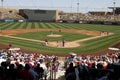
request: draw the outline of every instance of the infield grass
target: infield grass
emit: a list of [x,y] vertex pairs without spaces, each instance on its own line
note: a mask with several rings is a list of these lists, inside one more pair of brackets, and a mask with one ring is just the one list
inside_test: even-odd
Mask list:
[[83,34],[67,33],[63,32],[53,32],[53,36],[56,35],[60,35],[60,37],[51,37],[47,36],[52,34],[48,31],[47,32],[45,31],[41,32],[33,32],[21,34],[13,35],[13,36],[25,38],[32,39],[45,41],[43,40],[48,39],[50,41],[62,41],[63,38],[65,41],[74,41],[80,39],[91,37],[91,36]]

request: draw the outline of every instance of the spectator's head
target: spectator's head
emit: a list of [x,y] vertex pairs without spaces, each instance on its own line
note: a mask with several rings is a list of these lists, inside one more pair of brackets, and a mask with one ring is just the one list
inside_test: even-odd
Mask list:
[[3,67],[7,69],[7,63],[6,62],[2,62],[1,65]]
[[37,64],[37,67],[40,67],[40,64]]
[[69,68],[73,68],[73,63],[70,63],[69,66]]
[[25,69],[28,70],[30,69],[30,65],[26,63],[25,65]]
[[17,66],[18,71],[19,69],[23,69],[23,65],[22,64],[20,64],[18,65]]
[[15,65],[14,64],[10,64],[9,67],[9,69],[14,69]]

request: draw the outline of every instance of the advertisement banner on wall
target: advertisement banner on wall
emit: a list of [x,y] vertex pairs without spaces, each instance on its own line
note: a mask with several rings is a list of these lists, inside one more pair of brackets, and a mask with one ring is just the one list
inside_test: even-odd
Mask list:
[[14,22],[14,20],[10,19],[5,19],[4,22]]

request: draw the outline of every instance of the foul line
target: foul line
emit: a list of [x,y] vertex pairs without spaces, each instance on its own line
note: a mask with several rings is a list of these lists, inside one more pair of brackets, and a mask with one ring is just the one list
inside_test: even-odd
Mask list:
[[[17,37],[6,35],[0,35],[1,36],[11,38],[17,39],[30,41],[37,42],[43,42],[45,41],[39,40],[37,40],[25,38]],[[70,41],[76,43],[77,43],[89,40],[98,38],[106,36],[106,35],[102,36],[99,36],[91,37],[83,39],[76,40],[74,41]]]

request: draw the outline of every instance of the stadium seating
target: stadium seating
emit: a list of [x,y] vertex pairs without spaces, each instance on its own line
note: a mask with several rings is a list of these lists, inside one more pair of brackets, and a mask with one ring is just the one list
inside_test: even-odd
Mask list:
[[[120,78],[119,73],[120,75],[120,60],[118,59],[119,53],[107,54],[99,56],[95,56],[89,55],[85,56],[71,55],[65,58],[67,59],[63,60],[65,61],[59,60],[58,56],[53,55],[51,56],[40,54],[34,53],[28,54],[24,52],[17,51],[10,51],[6,49],[0,49],[0,79],[5,80],[9,80],[10,78],[13,80],[21,79],[38,80],[41,78],[46,80],[47,79],[51,80],[53,79],[57,79],[62,76],[66,76],[63,78],[66,78],[66,80],[77,80],[76,78],[80,79],[81,80],[119,80]],[[65,72],[65,75],[63,73],[62,71],[66,71]],[[62,75],[60,75],[61,73],[62,72]],[[23,74],[26,73],[26,75]],[[8,74],[11,73],[13,74]],[[44,74],[43,72],[44,70]],[[75,77],[76,76],[78,77]]]
[[16,19],[14,20],[25,19],[23,17],[18,14],[18,10],[14,9],[0,9],[0,19]]
[[65,13],[61,15],[61,19],[64,20],[72,20],[85,21],[120,21],[120,15],[95,15],[89,14],[75,13]]

